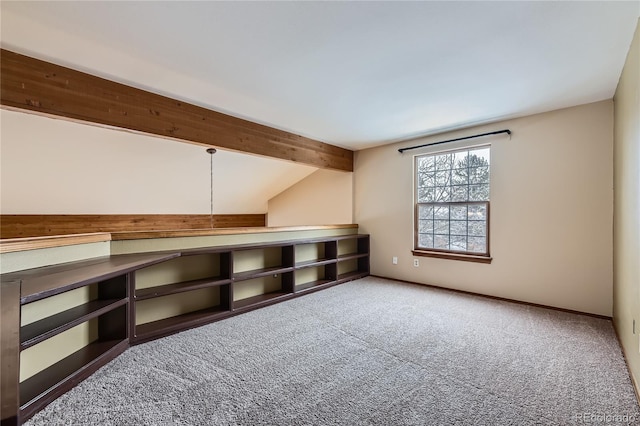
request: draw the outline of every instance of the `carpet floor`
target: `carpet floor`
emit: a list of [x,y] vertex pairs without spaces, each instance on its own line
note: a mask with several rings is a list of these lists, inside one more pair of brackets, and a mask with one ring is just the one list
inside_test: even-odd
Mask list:
[[131,348],[33,417],[27,425],[466,425],[640,424],[640,411],[611,321],[372,277],[369,277]]

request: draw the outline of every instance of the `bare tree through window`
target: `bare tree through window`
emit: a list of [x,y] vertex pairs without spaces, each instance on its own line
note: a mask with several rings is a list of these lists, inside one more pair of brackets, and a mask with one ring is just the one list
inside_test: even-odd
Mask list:
[[416,157],[416,249],[453,252],[488,256],[488,222],[490,191],[490,147],[482,147]]

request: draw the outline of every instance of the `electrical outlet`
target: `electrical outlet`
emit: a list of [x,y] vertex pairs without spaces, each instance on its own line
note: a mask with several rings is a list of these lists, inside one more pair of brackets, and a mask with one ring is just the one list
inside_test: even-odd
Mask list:
[[419,267],[419,259],[414,259],[413,263],[414,267]]
[[398,263],[398,257],[394,256],[393,258],[392,256],[392,264],[397,265]]

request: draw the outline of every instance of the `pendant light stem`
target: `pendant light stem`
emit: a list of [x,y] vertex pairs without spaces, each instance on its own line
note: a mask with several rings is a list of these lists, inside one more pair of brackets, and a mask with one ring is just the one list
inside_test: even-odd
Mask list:
[[211,159],[210,162],[210,226],[212,230],[214,227],[213,215],[214,197],[214,188],[213,165],[213,155],[218,151],[214,148],[209,148],[205,151],[210,154]]

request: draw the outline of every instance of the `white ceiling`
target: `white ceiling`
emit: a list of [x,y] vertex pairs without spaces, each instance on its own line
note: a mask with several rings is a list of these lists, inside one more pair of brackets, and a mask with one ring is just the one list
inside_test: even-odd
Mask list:
[[612,98],[640,15],[640,1],[546,2],[186,2],[2,2],[2,45],[6,48],[48,60],[340,146],[359,149],[439,131]]

